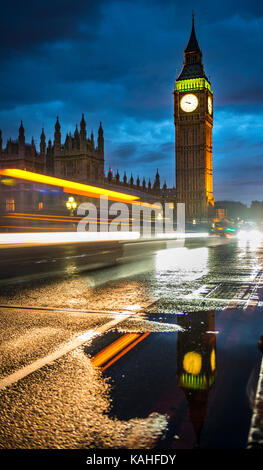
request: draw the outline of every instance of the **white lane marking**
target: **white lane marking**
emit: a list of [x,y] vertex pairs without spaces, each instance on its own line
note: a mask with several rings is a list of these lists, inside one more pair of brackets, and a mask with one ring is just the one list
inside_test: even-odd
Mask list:
[[7,376],[0,380],[0,390],[2,390],[18,381],[41,368],[47,365],[80,346],[90,339],[98,334],[103,334],[109,329],[121,322],[125,319],[127,319],[127,315],[124,315],[123,317],[115,319],[99,327],[92,330],[89,330],[74,338],[70,341],[66,343],[61,345],[58,349],[42,358],[37,359],[37,360],[30,364]]
[[263,281],[263,276],[261,276],[255,285],[251,294],[248,300],[247,301],[246,305],[244,308],[244,310],[248,310],[250,307],[254,308],[262,305],[259,304],[263,302],[260,302],[260,290],[262,289]]
[[[102,315],[110,316],[115,315],[113,316],[120,315],[122,316],[126,315],[130,316],[132,308],[122,308],[121,311],[107,310],[103,310],[103,311],[95,309],[89,309],[89,310],[66,308],[53,307],[35,306],[34,305],[30,306],[26,306],[11,304],[0,304],[0,309],[21,310],[47,311],[59,313],[64,313],[87,314]],[[144,309],[149,307],[153,302],[142,306]],[[0,313],[1,316],[1,310]]]

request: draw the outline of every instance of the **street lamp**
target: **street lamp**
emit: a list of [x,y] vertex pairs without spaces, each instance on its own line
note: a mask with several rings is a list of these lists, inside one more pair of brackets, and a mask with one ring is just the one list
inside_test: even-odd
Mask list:
[[74,214],[74,210],[76,209],[77,205],[76,201],[75,201],[74,197],[70,196],[66,202],[66,206],[69,211],[70,211],[70,215],[73,216]]

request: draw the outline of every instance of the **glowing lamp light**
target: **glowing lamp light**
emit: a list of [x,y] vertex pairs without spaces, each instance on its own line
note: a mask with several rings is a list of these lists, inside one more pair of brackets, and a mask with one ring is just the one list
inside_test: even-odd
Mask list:
[[74,197],[70,196],[66,202],[66,206],[68,210],[72,211],[76,209],[77,205],[76,201],[75,201]]
[[14,186],[15,184],[15,180],[11,178],[5,178],[1,180],[1,183],[8,186]]
[[199,375],[195,375],[184,373],[183,373],[180,378],[180,386],[191,390],[205,390],[212,386],[215,380],[213,375],[208,377],[208,380],[204,374]]
[[175,85],[177,90],[180,91],[197,90],[205,88],[207,88],[212,94],[213,92],[210,84],[206,79],[202,78],[198,78],[194,79],[190,79],[178,80]]
[[212,372],[214,372],[216,368],[216,358],[215,349],[213,349],[211,353],[210,361],[211,363],[211,368]]
[[195,376],[195,375],[184,373],[180,378],[180,385],[184,388],[186,388],[194,390],[202,390],[207,389],[207,380],[205,375],[199,375]]
[[202,365],[202,358],[200,354],[194,351],[189,351],[191,352],[186,353],[184,357],[183,364],[184,370],[188,373],[193,375],[197,375],[200,373]]

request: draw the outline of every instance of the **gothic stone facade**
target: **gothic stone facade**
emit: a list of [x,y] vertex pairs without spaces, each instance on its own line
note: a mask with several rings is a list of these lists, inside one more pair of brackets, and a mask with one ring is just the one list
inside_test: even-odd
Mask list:
[[8,138],[5,149],[3,149],[2,144],[2,134],[0,130],[0,168],[14,168],[43,173],[45,172],[46,164],[46,155],[40,152],[40,154],[37,152],[33,137],[30,144],[25,142],[25,138],[24,129],[22,121],[19,130],[19,135],[17,140],[13,141]]
[[77,125],[73,136],[67,134],[64,144],[62,144],[61,139],[60,123],[58,117],[55,125],[54,142],[49,141],[47,147],[45,134],[43,129],[40,138],[40,151],[37,152],[33,138],[30,144],[25,142],[25,135],[22,120],[20,126],[18,139],[14,141],[10,139],[7,141],[6,148],[2,148],[2,135],[0,130],[0,168],[15,168],[52,175],[60,178],[73,180],[85,183],[104,183],[104,142],[103,131],[101,123],[98,132],[97,145],[95,145],[93,132],[88,139],[86,129],[86,124],[83,114],[82,116],[79,133]]
[[107,178],[104,173],[104,138],[101,122],[98,130],[97,145],[95,145],[93,131],[90,137],[87,137],[86,124],[83,114],[82,116],[79,132],[77,125],[73,136],[67,133],[64,144],[61,141],[61,128],[58,117],[55,125],[54,140],[53,145],[50,139],[47,146],[45,134],[43,128],[40,138],[40,151],[37,152],[33,137],[31,143],[25,143],[25,133],[22,121],[19,130],[19,135],[17,140],[8,140],[5,148],[3,148],[2,141],[2,134],[0,129],[0,168],[14,168],[51,175],[60,178],[85,183],[104,185],[107,184],[148,192],[157,193],[166,192],[167,188],[165,181],[161,191],[159,171],[157,170],[153,185],[149,178],[148,185],[144,177],[141,182],[139,176],[135,180],[132,175],[128,180],[125,170],[122,182],[118,170],[114,175],[112,170],[109,170]]

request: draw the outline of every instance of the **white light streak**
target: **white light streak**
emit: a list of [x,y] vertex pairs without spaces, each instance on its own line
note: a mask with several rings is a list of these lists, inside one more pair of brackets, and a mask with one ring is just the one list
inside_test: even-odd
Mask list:
[[159,238],[167,238],[176,239],[181,238],[179,239],[190,238],[205,238],[209,237],[209,234],[207,233],[183,233],[185,232],[180,233],[176,232],[171,232],[173,233],[158,233],[155,235]]
[[13,244],[55,244],[73,242],[85,242],[106,241],[131,240],[135,240],[140,238],[140,232],[54,232],[56,233],[48,232],[44,232],[42,233],[0,233],[0,245]]

